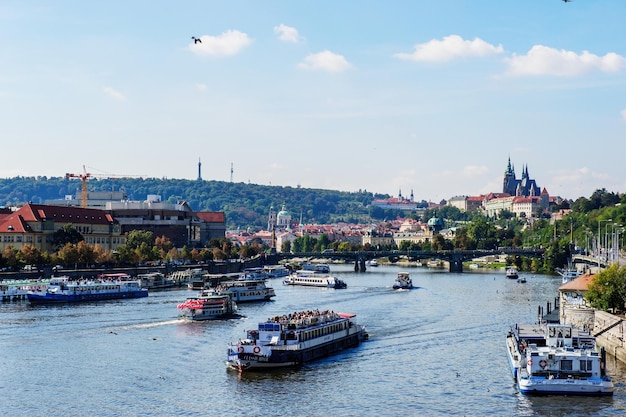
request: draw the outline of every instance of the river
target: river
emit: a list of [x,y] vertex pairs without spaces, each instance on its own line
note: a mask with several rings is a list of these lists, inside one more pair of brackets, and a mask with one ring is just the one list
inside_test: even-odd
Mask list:
[[[390,289],[397,272],[406,268],[386,265],[356,274],[351,265],[333,266],[333,272],[348,283],[348,289],[339,290],[282,286],[279,279],[267,281],[276,289],[275,301],[240,305],[243,319],[192,323],[178,320],[177,304],[194,294],[186,289],[152,292],[148,298],[57,306],[32,306],[25,302],[0,303],[0,414],[10,416],[196,416],[200,415],[259,416],[415,416],[581,416],[626,414],[626,368],[609,358],[607,368],[615,383],[615,395],[608,398],[560,397],[529,397],[519,394],[509,370],[504,339],[510,324],[536,322],[538,306],[554,301],[561,277],[526,274],[526,284],[504,278],[504,272],[471,272],[456,274],[424,268],[407,268],[417,288],[410,291],[394,291]],[[270,316],[314,308],[356,313],[358,322],[365,325],[371,338],[360,346],[294,370],[265,374],[240,375],[225,368],[226,342],[246,336],[244,332]]]

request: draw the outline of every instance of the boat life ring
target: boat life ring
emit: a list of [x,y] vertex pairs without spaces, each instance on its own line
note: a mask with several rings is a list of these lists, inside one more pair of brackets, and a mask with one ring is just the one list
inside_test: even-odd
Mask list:
[[526,347],[522,344],[519,345],[519,349],[522,353],[523,352],[525,348]]
[[527,365],[532,366],[533,362],[532,359],[530,359],[527,361]]
[[255,346],[253,350],[255,354],[258,354],[261,350],[262,349],[258,346]]
[[239,346],[238,349],[238,353],[243,353],[244,349],[243,346]]
[[547,361],[542,359],[543,360],[540,360],[539,364],[542,369],[545,369],[547,366]]

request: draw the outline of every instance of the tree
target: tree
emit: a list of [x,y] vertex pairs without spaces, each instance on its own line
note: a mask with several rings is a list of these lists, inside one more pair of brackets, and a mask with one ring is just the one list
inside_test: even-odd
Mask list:
[[71,224],[66,224],[61,228],[53,233],[52,238],[53,240],[53,244],[57,249],[62,247],[69,243],[70,244],[76,244],[79,242],[84,240],[84,238],[80,232]]
[[585,298],[594,308],[606,311],[612,309],[623,310],[626,300],[626,266],[619,267],[617,264],[613,264],[595,275],[588,286],[588,290],[585,295]]

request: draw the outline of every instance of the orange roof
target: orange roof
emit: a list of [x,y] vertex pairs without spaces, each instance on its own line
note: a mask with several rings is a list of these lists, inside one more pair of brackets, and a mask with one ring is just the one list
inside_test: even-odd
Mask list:
[[195,215],[200,219],[208,223],[225,223],[225,213],[223,212],[196,212]]
[[566,283],[561,285],[558,289],[560,291],[587,291],[589,286],[589,285],[595,276],[595,274],[587,273],[578,277]]

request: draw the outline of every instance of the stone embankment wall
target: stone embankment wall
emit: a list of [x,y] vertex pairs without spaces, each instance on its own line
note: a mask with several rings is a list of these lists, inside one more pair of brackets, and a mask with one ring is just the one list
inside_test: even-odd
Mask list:
[[[596,337],[598,346],[604,347],[607,353],[613,356],[621,362],[626,363],[626,344],[624,338],[626,323],[625,317],[618,316],[602,311],[595,311],[594,325],[592,334],[602,333]],[[607,330],[603,332],[606,328]]]

